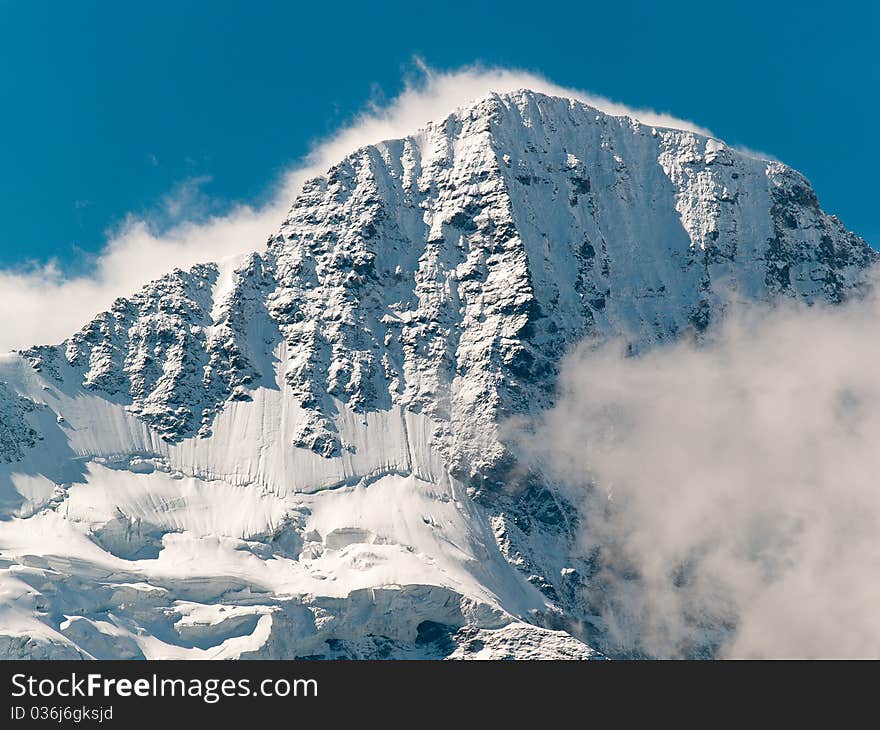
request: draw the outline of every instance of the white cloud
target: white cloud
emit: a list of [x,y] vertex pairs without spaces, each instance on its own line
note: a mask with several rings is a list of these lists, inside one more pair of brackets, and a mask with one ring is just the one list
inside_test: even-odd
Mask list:
[[702,131],[690,123],[650,111],[632,110],[621,105],[581,92],[557,86],[537,75],[521,71],[472,67],[449,73],[437,73],[420,64],[420,76],[386,106],[371,105],[341,131],[317,145],[302,165],[283,176],[271,201],[262,207],[236,206],[223,214],[186,220],[187,214],[194,215],[193,204],[203,202],[198,196],[198,180],[182,184],[165,199],[164,206],[155,219],[129,216],[107,242],[86,274],[69,276],[54,262],[25,271],[9,269],[0,271],[0,352],[33,344],[57,342],[70,335],[119,296],[129,295],[146,283],[175,267],[185,268],[197,263],[258,249],[281,222],[302,182],[310,176],[321,174],[347,154],[367,144],[412,133],[432,119],[441,118],[459,106],[488,93],[528,88],[543,92],[579,98],[614,114],[632,114],[648,124],[675,126]]
[[564,363],[559,403],[541,418],[530,450],[540,468],[562,484],[568,496],[585,510],[581,549],[597,552],[598,572],[587,588],[620,648],[662,656],[680,656],[707,642],[718,641],[722,657],[875,657],[880,655],[880,512],[880,383],[874,365],[880,358],[880,304],[875,298],[839,307],[760,307],[732,312],[715,339],[701,347],[683,342],[628,359],[617,346],[578,350]]

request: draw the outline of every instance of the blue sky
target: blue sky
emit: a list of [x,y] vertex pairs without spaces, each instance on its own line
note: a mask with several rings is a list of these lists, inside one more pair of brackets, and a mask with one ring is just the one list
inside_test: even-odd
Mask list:
[[537,72],[560,85],[584,89],[636,107],[648,107],[693,120],[729,142],[767,152],[801,170],[812,181],[825,208],[878,247],[880,239],[874,196],[880,160],[874,129],[879,114],[878,13],[873,3],[837,3],[820,11],[818,3],[741,2],[733,4],[638,2],[518,3],[308,3],[154,0],[149,3],[12,1],[0,0],[0,137],[0,269],[56,258],[63,270],[84,267],[129,213],[161,224],[177,217],[220,212],[234,201],[259,204],[275,191],[280,176],[318,140],[346,123],[368,103],[394,97],[418,71],[414,57],[441,71],[476,62]]

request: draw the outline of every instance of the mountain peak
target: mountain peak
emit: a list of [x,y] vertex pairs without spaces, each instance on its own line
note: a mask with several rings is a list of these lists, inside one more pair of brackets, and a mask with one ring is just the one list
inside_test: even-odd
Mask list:
[[[267,250],[237,262],[174,271],[98,317],[54,351],[34,350],[22,354],[36,365],[77,370],[70,374],[86,388],[129,400],[127,408],[169,441],[211,435],[213,421],[229,400],[248,400],[251,388],[274,379],[265,350],[282,350],[284,384],[309,413],[292,442],[331,459],[344,451],[332,414],[339,399],[358,411],[380,410],[395,405],[440,416],[440,430],[459,408],[472,409],[458,453],[480,433],[492,432],[498,416],[545,405],[553,392],[556,364],[565,350],[584,337],[630,336],[634,350],[707,326],[730,294],[758,300],[779,295],[839,301],[862,285],[861,272],[877,255],[821,210],[807,180],[786,166],[742,155],[715,139],[668,128],[647,127],[632,118],[608,115],[581,102],[525,90],[485,96],[414,135],[365,147],[306,184]],[[426,336],[437,351],[424,352]]]
[[[95,604],[80,605],[87,592],[53,592],[40,599],[54,604],[44,621],[22,602],[22,621],[47,653],[193,655],[198,631],[206,631],[219,655],[326,653],[328,646],[345,646],[350,655],[372,656],[374,637],[386,637],[394,652],[410,656],[427,625],[442,624],[460,649],[468,632],[530,631],[540,646],[573,646],[546,629],[579,625],[586,609],[571,598],[572,562],[584,563],[569,535],[570,505],[520,463],[501,426],[508,418],[535,414],[554,403],[560,360],[578,342],[625,338],[632,354],[681,337],[697,337],[721,317],[730,300],[839,302],[862,291],[877,254],[821,208],[806,179],[786,166],[740,153],[710,137],[603,113],[579,101],[523,90],[486,96],[407,137],[365,146],[305,185],[268,247],[241,259],[173,271],[100,315],[58,346],[32,348],[0,363],[0,412],[5,413],[0,471],[1,508],[32,528],[52,531],[77,560],[32,582],[86,580],[76,566],[107,577]],[[171,566],[202,561],[202,589],[189,594]],[[109,614],[137,613],[139,630],[100,631]],[[206,625],[195,618],[222,605],[244,618]],[[37,550],[19,535],[21,556]],[[247,640],[233,641],[242,625],[250,626]],[[244,597],[258,586],[260,607]],[[167,642],[141,640],[145,630]]]

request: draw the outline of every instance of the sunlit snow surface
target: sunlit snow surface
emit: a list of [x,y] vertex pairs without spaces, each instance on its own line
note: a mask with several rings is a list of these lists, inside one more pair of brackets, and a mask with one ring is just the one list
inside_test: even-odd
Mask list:
[[625,335],[633,352],[706,328],[731,299],[767,300],[777,296],[837,302],[858,291],[877,254],[820,209],[807,181],[786,166],[748,156],[692,132],[647,127],[629,118],[608,116],[575,101],[524,92],[485,98],[410,137],[363,148],[305,187],[279,232],[260,254],[174,272],[117,304],[63,343],[0,358],[0,657],[360,657],[587,658],[595,618],[576,596],[589,561],[570,540],[577,514],[522,468],[501,435],[504,420],[551,406],[559,360],[578,341]]
[[[415,644],[421,622],[499,629],[518,616],[545,609],[546,600],[502,557],[487,521],[427,445],[427,418],[398,409],[388,412],[340,419],[344,439],[358,446],[357,453],[333,461],[288,446],[297,408],[277,390],[256,390],[253,402],[232,404],[221,416],[210,439],[190,439],[174,446],[160,440],[120,405],[78,394],[71,398],[57,382],[48,382],[7,358],[5,374],[14,368],[21,377],[15,387],[48,405],[36,418],[44,439],[22,462],[1,466],[6,513],[0,526],[3,554],[0,649],[9,655],[173,658],[180,657],[302,656],[324,654],[352,642],[352,652],[378,656],[383,650],[368,641],[376,635],[393,655],[429,656],[439,649]],[[586,656],[587,648],[569,639]]]
[[[231,658],[253,656],[441,656],[471,644],[477,656],[516,654],[508,632],[496,632],[521,615],[547,610],[547,601],[501,554],[486,516],[474,505],[459,482],[449,477],[430,443],[428,418],[401,410],[353,415],[340,404],[340,434],[354,449],[332,461],[289,445],[300,409],[281,389],[257,388],[250,402],[231,403],[218,419],[212,436],[169,445],[123,407],[41,376],[12,356],[0,365],[13,387],[44,405],[32,419],[43,438],[20,462],[0,466],[5,520],[0,525],[3,554],[0,650],[11,656],[178,657]],[[546,639],[566,656],[590,656],[590,649],[570,637],[522,625],[514,635],[536,633],[523,647],[525,657]],[[467,624],[490,633],[471,632],[463,645],[418,639],[423,621],[454,629]]]

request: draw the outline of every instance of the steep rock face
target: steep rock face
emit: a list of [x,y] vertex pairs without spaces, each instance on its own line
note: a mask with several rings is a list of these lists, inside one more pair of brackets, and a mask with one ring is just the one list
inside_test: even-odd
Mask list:
[[34,447],[41,438],[39,432],[26,420],[26,414],[30,413],[37,409],[38,405],[30,399],[19,395],[10,390],[7,384],[0,380],[0,462],[7,464],[20,461],[25,455],[25,451]]
[[[447,424],[448,452],[455,465],[475,473],[503,455],[490,434],[502,416],[546,405],[553,390],[556,364],[567,347],[586,336],[630,335],[635,347],[672,337],[689,327],[704,328],[732,288],[742,297],[766,299],[776,294],[839,301],[861,283],[860,274],[876,256],[872,250],[819,209],[806,181],[790,168],[737,154],[717,141],[674,130],[652,130],[625,118],[612,118],[569,100],[524,94],[489,98],[414,137],[365,148],[306,188],[269,250],[279,268],[284,332],[291,346],[288,380],[297,392],[319,389],[308,396],[321,429],[328,423],[320,396],[325,392],[360,409],[386,407],[389,402],[424,411]],[[322,429],[325,446],[333,441],[332,431]]]
[[[137,571],[150,571],[140,556],[182,549],[175,534],[243,539],[255,559],[291,558],[299,569],[357,545],[368,571],[390,548],[423,545],[419,558],[430,563],[438,530],[461,551],[461,565],[484,561],[493,568],[453,580],[449,562],[433,580],[512,614],[553,627],[578,620],[572,596],[585,568],[574,569],[567,541],[576,514],[520,467],[498,432],[507,416],[534,413],[552,403],[560,357],[581,339],[626,336],[633,351],[708,328],[731,300],[769,300],[779,296],[836,303],[860,291],[878,254],[821,209],[806,179],[786,166],[737,152],[719,141],[681,130],[652,128],[629,118],[608,116],[579,102],[524,92],[487,97],[404,139],[381,142],[356,151],[324,175],[307,183],[265,250],[238,260],[174,271],[103,313],[58,347],[33,347],[0,369],[21,395],[0,388],[2,458],[22,464],[8,471],[6,494],[28,493],[29,511],[62,510],[118,561],[138,556]],[[455,506],[443,521],[427,513],[402,516],[393,526],[366,530],[366,513],[316,526],[322,500],[306,504],[300,494],[333,490],[342,505],[365,489],[388,490],[397,478],[416,479],[428,502]],[[80,508],[81,484],[103,484],[105,468],[138,475],[125,499],[107,490],[106,521]],[[195,480],[182,502],[210,511],[243,506],[243,523],[218,514],[202,523],[171,508],[172,479]],[[23,404],[44,402],[61,421],[43,420],[47,439],[60,450],[50,466],[29,452],[40,429]],[[365,638],[348,628],[325,639],[362,656]],[[472,620],[438,612],[420,619],[456,629]],[[102,619],[93,616],[90,630],[66,640],[85,652]],[[250,628],[277,649],[277,631],[258,622]],[[174,596],[181,588],[155,576],[147,581]],[[207,482],[220,483],[212,499],[200,490]],[[474,631],[497,630],[498,624],[476,621]],[[266,609],[269,624],[285,613]],[[91,471],[68,466],[94,461]],[[299,651],[283,641],[285,655]]]
[[[118,299],[110,310],[100,315],[57,348],[37,347],[22,353],[39,370],[45,369],[57,379],[60,359],[81,374],[83,388],[128,403],[130,409],[165,439],[178,440],[197,433],[208,437],[213,417],[226,400],[247,399],[246,388],[258,377],[248,345],[244,342],[253,313],[254,287],[259,288],[261,282],[258,257],[240,270],[229,274],[231,282],[222,282],[216,264],[198,265],[187,271],[176,270],[151,284],[129,299]],[[231,286],[230,296],[217,302],[216,293],[221,284]]]

